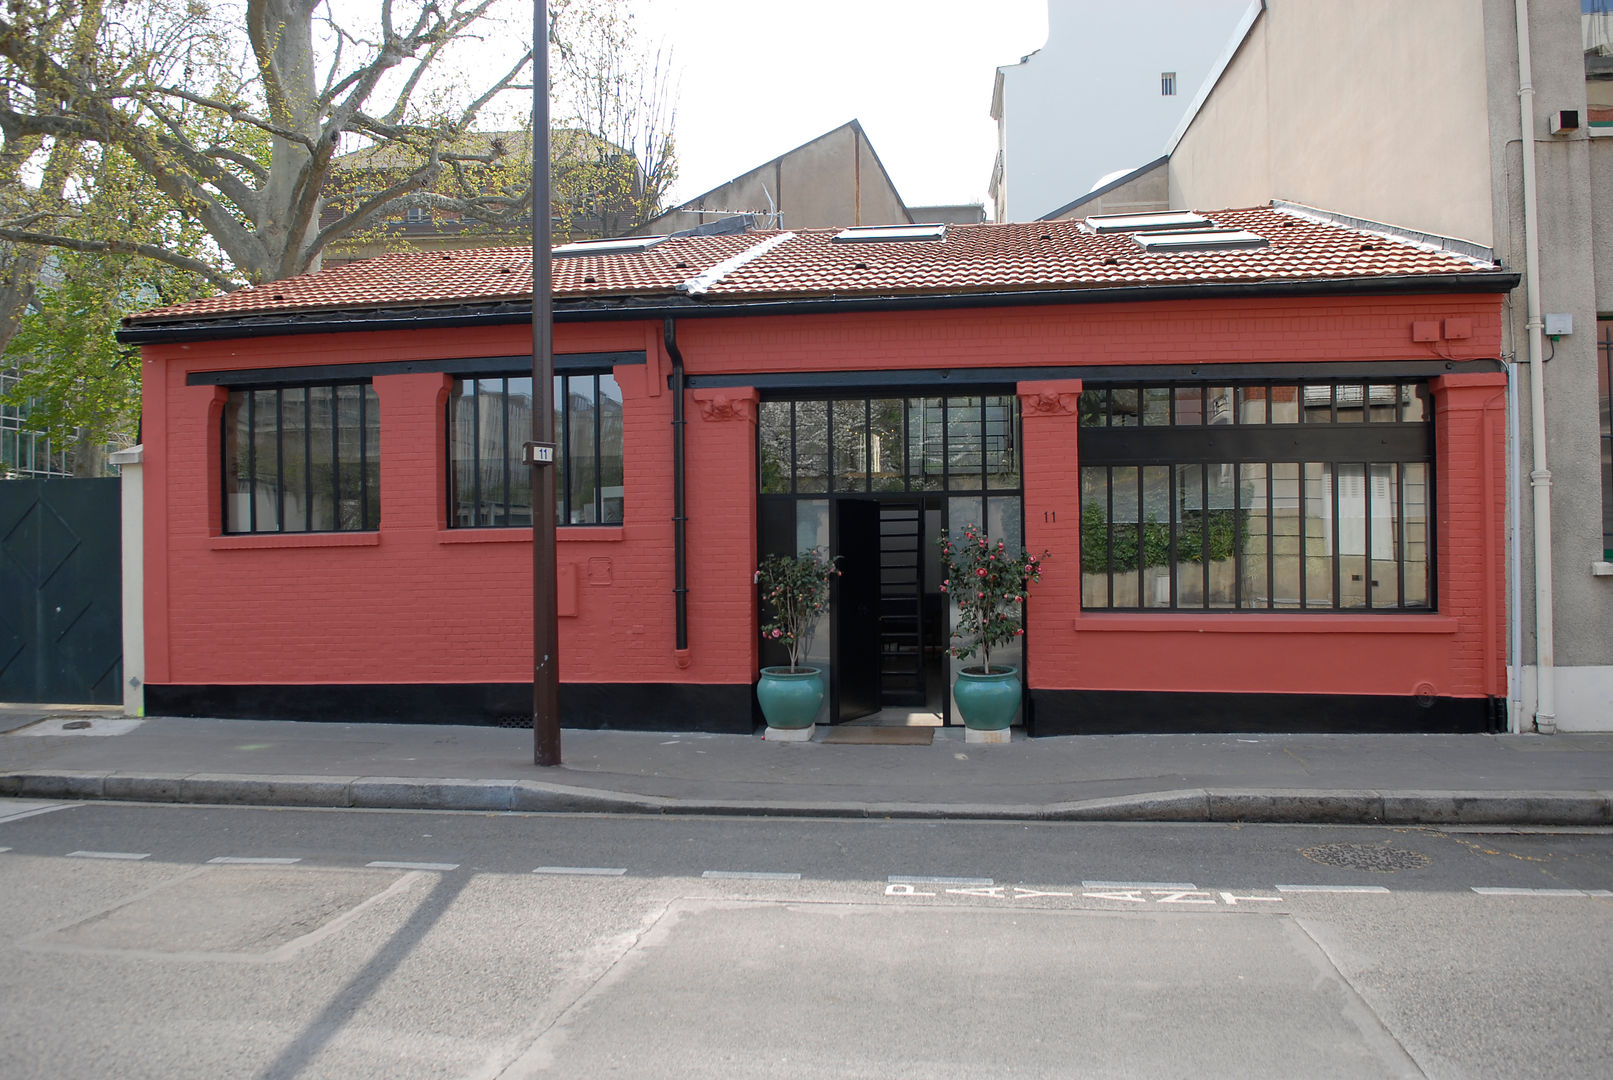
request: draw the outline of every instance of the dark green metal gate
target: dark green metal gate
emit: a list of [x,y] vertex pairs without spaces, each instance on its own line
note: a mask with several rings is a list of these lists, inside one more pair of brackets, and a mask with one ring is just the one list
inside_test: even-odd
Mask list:
[[113,704],[121,702],[121,595],[119,479],[0,480],[0,701]]

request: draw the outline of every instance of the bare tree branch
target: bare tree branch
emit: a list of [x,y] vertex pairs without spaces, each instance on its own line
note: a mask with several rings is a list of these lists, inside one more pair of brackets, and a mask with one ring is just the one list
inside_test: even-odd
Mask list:
[[55,247],[79,252],[136,255],[166,263],[199,275],[225,291],[233,291],[241,287],[240,283],[202,261],[181,255],[161,246],[140,242],[113,240],[88,240],[0,227],[0,240],[16,243]]

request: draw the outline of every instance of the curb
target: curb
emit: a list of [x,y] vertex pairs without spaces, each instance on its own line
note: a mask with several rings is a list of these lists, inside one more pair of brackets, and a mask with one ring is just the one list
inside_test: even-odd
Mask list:
[[201,773],[132,775],[108,771],[35,771],[0,774],[0,796],[35,798],[289,807],[740,816],[1104,822],[1574,826],[1613,826],[1613,791],[1492,791],[1397,790],[1188,789],[1045,804],[872,803],[827,801],[688,799],[595,790],[531,781]]

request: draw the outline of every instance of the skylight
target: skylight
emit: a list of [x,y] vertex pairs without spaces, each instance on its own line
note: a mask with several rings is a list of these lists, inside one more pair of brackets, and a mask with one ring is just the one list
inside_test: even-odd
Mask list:
[[930,241],[944,239],[946,225],[942,223],[926,224],[874,226],[848,228],[833,236],[830,241],[837,243]]
[[1192,231],[1140,233],[1132,236],[1136,243],[1147,251],[1204,251],[1258,248],[1269,246],[1265,238],[1241,229],[1223,228],[1200,228]]
[[1191,212],[1164,212],[1156,213],[1088,216],[1084,222],[1094,233],[1179,231],[1212,227],[1213,222],[1201,215]]
[[607,238],[577,241],[553,248],[551,253],[553,258],[564,258],[588,255],[605,255],[635,253],[644,251],[667,239],[665,235]]

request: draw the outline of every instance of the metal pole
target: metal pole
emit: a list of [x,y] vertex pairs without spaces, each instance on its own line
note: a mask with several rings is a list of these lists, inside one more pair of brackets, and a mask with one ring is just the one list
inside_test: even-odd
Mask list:
[[[533,293],[532,300],[533,363],[533,442],[554,446],[554,421],[551,258],[550,129],[547,3],[534,0],[532,146]],[[560,723],[558,693],[558,633],[556,608],[555,467],[565,456],[557,452],[552,463],[544,463],[537,454],[530,455],[533,531],[533,711],[534,761],[537,766],[561,765]]]

